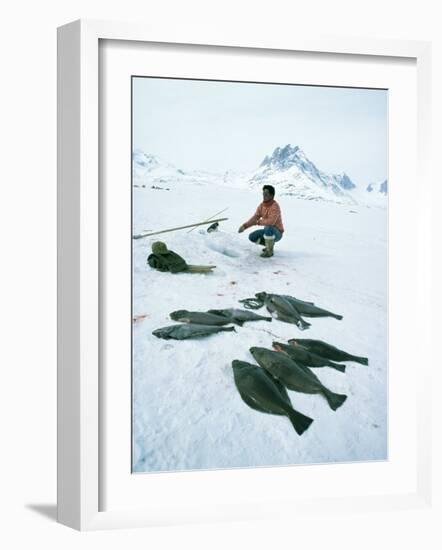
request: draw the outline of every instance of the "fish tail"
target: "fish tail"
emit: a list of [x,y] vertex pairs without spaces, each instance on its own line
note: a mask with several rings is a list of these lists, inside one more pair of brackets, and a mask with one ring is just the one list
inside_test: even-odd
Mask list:
[[307,430],[313,421],[313,419],[299,412],[292,408],[287,414],[289,419],[298,435],[302,435],[303,432]]
[[341,365],[337,363],[331,362],[330,363],[328,366],[335,369],[340,372],[345,373],[346,369],[346,365]]
[[326,388],[323,389],[323,394],[332,410],[336,411],[339,407],[343,405],[347,398],[347,395],[339,394],[335,393],[331,391]]
[[352,359],[354,361],[364,365],[368,365],[368,358],[365,357],[353,356]]
[[343,318],[343,316],[341,315],[336,315],[338,314],[332,316],[334,317],[334,318],[338,320],[342,320]]
[[311,325],[311,324],[302,319],[301,318],[298,324],[297,322],[297,325],[300,330],[304,330],[308,329]]

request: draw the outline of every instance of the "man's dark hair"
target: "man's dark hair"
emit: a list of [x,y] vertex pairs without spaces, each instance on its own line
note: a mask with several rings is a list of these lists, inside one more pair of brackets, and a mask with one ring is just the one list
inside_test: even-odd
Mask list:
[[263,191],[265,190],[269,191],[273,198],[275,195],[275,188],[273,186],[269,185],[264,185],[263,187]]

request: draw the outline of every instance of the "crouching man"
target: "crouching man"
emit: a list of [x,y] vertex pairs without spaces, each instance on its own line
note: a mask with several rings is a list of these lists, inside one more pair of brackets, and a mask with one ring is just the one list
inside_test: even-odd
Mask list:
[[241,225],[238,231],[240,234],[246,229],[254,225],[264,226],[263,228],[253,231],[249,236],[250,241],[265,247],[260,257],[268,258],[273,256],[274,243],[281,239],[284,231],[280,207],[274,199],[275,191],[274,187],[266,184],[263,188],[263,201],[258,207],[254,215],[246,222]]

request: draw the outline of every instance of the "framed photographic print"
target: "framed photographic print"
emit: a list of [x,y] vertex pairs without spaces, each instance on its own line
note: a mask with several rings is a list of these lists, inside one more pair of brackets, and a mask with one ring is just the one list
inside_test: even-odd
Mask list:
[[[428,329],[431,288],[426,211],[431,198],[428,175],[429,45],[425,43],[340,38],[275,40],[270,44],[256,38],[167,35],[136,25],[79,20],[59,29],[59,172],[59,216],[58,499],[59,521],[80,530],[248,518],[281,517],[333,505],[335,509],[424,506],[430,494],[428,402],[423,392],[430,375],[431,342]],[[422,376],[416,381],[415,364],[421,364]]]

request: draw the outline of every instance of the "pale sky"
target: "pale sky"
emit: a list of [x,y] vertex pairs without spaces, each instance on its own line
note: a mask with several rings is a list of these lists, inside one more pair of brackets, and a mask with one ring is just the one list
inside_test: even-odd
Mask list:
[[362,185],[387,179],[388,92],[383,90],[268,84],[164,79],[137,77],[133,79],[133,147],[158,156],[184,170],[203,170],[221,172],[228,170],[245,171],[256,169],[266,155],[270,155],[277,146],[298,145],[319,169],[328,173],[346,172],[355,183]]

